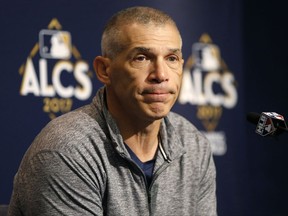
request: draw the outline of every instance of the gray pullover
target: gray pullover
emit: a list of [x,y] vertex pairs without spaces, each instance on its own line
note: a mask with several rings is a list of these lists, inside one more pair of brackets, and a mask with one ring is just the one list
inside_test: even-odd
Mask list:
[[158,150],[151,184],[148,189],[145,176],[141,169],[131,160],[115,122],[107,110],[105,103],[104,90],[102,87],[97,93],[92,103],[53,120],[41,131],[27,151],[22,161],[14,180],[14,187],[9,209],[9,216],[28,215],[46,216],[57,215],[79,216],[90,215],[141,216],[155,215],[160,216],[212,216],[216,215],[215,176],[215,168],[208,140],[189,122],[177,114],[172,112],[162,120],[160,132],[163,148]]

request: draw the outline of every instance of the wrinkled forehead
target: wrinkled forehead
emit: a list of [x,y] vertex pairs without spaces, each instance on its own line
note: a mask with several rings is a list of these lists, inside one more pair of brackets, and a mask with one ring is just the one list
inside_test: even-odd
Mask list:
[[149,46],[149,42],[150,44],[156,43],[165,45],[166,43],[170,46],[174,46],[174,48],[181,48],[182,46],[182,41],[181,36],[177,28],[173,25],[168,23],[160,25],[151,24],[145,25],[137,23],[131,23],[133,24],[126,25],[122,25],[119,29],[119,39],[124,46],[124,44],[128,45],[132,43],[137,43],[145,45],[145,44]]

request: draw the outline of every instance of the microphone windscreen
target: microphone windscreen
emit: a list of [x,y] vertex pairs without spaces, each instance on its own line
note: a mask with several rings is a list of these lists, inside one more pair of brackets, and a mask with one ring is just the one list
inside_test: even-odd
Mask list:
[[248,121],[254,124],[258,124],[259,118],[260,118],[260,114],[259,114],[255,112],[251,112],[249,113],[248,113],[246,117]]

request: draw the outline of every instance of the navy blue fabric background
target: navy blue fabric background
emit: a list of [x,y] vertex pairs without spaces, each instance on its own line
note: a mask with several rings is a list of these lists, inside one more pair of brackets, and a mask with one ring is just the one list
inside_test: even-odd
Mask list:
[[[243,6],[243,42],[244,48],[243,57],[245,88],[245,112],[254,111],[258,112],[265,111],[274,111],[280,113],[285,117],[287,123],[288,115],[288,108],[287,95],[288,89],[287,80],[288,54],[286,51],[288,47],[287,41],[288,35],[287,31],[285,30],[288,16],[282,1],[264,2],[246,0]],[[249,193],[244,197],[250,199],[249,210],[246,214],[247,215],[266,215],[288,215],[287,197],[288,191],[288,159],[287,155],[288,147],[288,137],[287,133],[276,138],[265,138],[253,135],[254,126],[250,124],[246,124],[246,141],[247,149],[245,153],[248,164],[247,171],[247,181],[245,184],[249,189]]]
[[[23,155],[36,135],[50,120],[49,116],[43,110],[43,98],[32,95],[23,96],[19,93],[23,77],[19,73],[19,69],[25,62],[38,39],[40,29],[46,29],[53,18],[57,18],[63,29],[71,34],[72,42],[81,54],[81,58],[87,62],[93,72],[92,64],[94,57],[100,54],[100,39],[103,26],[109,17],[118,10],[130,6],[142,5],[155,7],[167,12],[175,19],[182,34],[184,46],[183,51],[185,62],[191,55],[191,46],[198,42],[203,33],[207,33],[221,51],[221,57],[234,75],[237,85],[237,91],[238,97],[236,106],[231,109],[222,108],[223,112],[215,130],[225,133],[227,148],[226,154],[214,156],[217,170],[217,187],[218,209],[219,215],[231,216],[254,215],[288,215],[286,200],[288,176],[286,173],[288,166],[287,148],[288,134],[282,134],[277,139],[259,137],[254,131],[256,126],[246,122],[246,113],[251,112],[274,111],[288,116],[288,104],[286,100],[287,85],[285,80],[288,61],[287,48],[287,32],[285,32],[287,17],[284,7],[278,4],[261,2],[261,5],[248,1],[179,0],[159,0],[155,1],[141,0],[88,0],[84,1],[76,0],[51,0],[47,1],[25,0],[0,1],[0,22],[1,26],[0,41],[0,90],[1,94],[0,109],[0,204],[8,204],[12,190],[13,179]],[[196,125],[201,131],[205,131],[202,122],[196,117],[197,105],[175,103],[173,111],[180,113]],[[93,86],[93,92],[90,98],[84,101],[73,99],[73,109],[88,103],[101,85],[96,79],[94,75],[91,79]]]

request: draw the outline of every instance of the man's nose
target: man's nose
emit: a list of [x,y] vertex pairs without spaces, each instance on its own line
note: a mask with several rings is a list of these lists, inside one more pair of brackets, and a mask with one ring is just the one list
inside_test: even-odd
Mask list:
[[170,80],[168,78],[168,69],[166,64],[165,66],[165,60],[163,59],[157,59],[153,64],[153,66],[149,76],[150,77],[150,81],[155,83],[159,83]]

